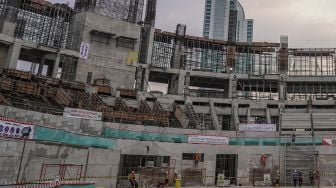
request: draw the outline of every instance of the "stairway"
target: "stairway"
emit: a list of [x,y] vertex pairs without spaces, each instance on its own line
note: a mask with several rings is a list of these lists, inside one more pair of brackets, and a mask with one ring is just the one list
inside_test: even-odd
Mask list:
[[200,122],[196,113],[192,105],[193,104],[186,104],[186,113],[190,121],[189,122],[189,128],[196,129],[203,129],[205,128],[200,125]]
[[285,182],[286,186],[293,186],[293,182],[292,175],[293,171],[296,170],[301,171],[303,176],[303,185],[310,185],[310,183],[309,174],[311,170],[314,170],[315,166],[314,146],[296,146],[296,145],[292,143],[288,145],[286,145],[285,158],[284,160],[285,164],[285,172],[286,178]]
[[189,121],[190,121],[187,116],[186,114],[177,103],[174,103],[174,114],[179,123],[182,127],[183,128],[190,128],[188,127],[189,125]]

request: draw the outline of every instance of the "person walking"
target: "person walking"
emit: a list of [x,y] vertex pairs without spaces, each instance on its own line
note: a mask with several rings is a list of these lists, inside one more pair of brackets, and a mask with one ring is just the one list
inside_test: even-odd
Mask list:
[[314,185],[314,175],[315,177],[314,172],[312,169],[309,174],[310,182],[311,185]]
[[295,170],[294,171],[292,174],[293,181],[294,187],[296,187],[298,182],[298,172],[299,171]]
[[131,187],[134,188],[138,188],[138,184],[136,180],[135,173],[135,171],[132,171],[129,176],[129,180],[131,184]]
[[303,175],[301,171],[298,171],[298,180],[299,186],[302,186],[303,180]]
[[315,173],[314,177],[315,181],[314,185],[319,187],[320,185],[320,174],[318,170],[316,170]]

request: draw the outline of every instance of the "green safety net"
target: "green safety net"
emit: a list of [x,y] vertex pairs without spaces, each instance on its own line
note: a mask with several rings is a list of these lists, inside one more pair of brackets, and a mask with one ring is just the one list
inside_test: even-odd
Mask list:
[[[248,138],[239,138],[231,137],[229,140],[229,145],[255,145],[272,146],[279,145],[279,143],[282,145],[290,145],[292,140],[291,139],[291,138]],[[324,140],[320,137],[315,137],[314,139],[310,137],[311,138],[299,138],[299,137],[295,139],[295,143],[293,144],[300,145],[322,145],[323,142],[321,141]]]
[[35,126],[34,133],[34,139],[36,140],[49,141],[58,142],[66,144],[83,146],[110,149],[116,149],[116,141],[114,140],[98,137],[82,135],[65,131],[66,130],[61,130]]
[[168,142],[183,143],[187,143],[188,141],[188,136],[184,135],[174,134],[152,133],[148,132],[140,132],[134,131],[120,130],[109,128],[105,128],[104,131],[104,136],[107,138],[112,138],[127,139],[131,139],[143,141],[153,141]]

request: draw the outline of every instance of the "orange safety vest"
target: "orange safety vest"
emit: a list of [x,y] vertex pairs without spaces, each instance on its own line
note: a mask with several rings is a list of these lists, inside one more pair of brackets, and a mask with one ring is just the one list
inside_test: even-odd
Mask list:
[[195,162],[196,161],[200,161],[200,155],[198,154],[197,153],[194,157]]
[[262,155],[261,160],[261,161],[265,162],[263,161],[266,161],[267,157],[266,155]]

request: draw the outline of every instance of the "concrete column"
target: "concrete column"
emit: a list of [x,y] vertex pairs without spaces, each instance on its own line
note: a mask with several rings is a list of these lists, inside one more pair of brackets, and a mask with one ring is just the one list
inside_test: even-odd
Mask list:
[[251,108],[248,108],[246,113],[247,115],[247,123],[250,123],[251,117]]
[[215,109],[214,102],[210,100],[210,112],[212,119],[213,124],[216,130],[222,130],[222,128],[219,122],[218,116],[216,111]]
[[185,50],[183,45],[185,37],[186,31],[186,25],[183,25],[179,24],[178,26],[177,24],[176,35],[176,43],[174,48],[172,60],[171,64],[171,68],[176,69],[184,69],[185,66],[184,65],[185,61],[183,60],[185,59],[184,52]]
[[177,74],[173,75],[168,86],[168,93],[171,94],[183,95],[184,94],[185,80],[186,72],[181,70],[179,74]]
[[282,74],[287,74],[288,70],[288,59],[289,55],[288,44],[288,36],[281,36],[280,41],[280,47],[281,47],[279,51],[279,73]]
[[57,53],[53,68],[52,74],[52,78],[56,78],[57,76],[59,66],[61,57],[61,54],[59,53]]
[[184,49],[181,42],[179,41],[178,40],[174,49],[174,52],[171,64],[171,68],[176,69],[183,69],[184,65],[183,67],[184,61],[183,55],[184,53]]
[[[205,183],[207,185],[215,185],[216,182],[215,181],[216,169],[216,154],[214,153],[206,153],[204,157],[205,157],[204,166],[205,166],[207,170],[205,175],[210,177],[206,178]],[[214,178],[210,178],[211,177],[212,177]]]
[[175,96],[178,92],[178,79],[179,75],[176,74],[172,76],[169,81],[168,86],[168,94],[175,94]]
[[[148,45],[146,61],[149,66],[152,62],[151,63],[152,59],[151,56],[152,58],[153,49],[153,44],[155,43],[151,42],[148,42],[147,46]],[[154,41],[155,29],[154,27],[151,27],[149,39],[149,41]]]
[[279,94],[279,100],[286,100],[287,96],[287,92],[286,85],[287,85],[285,81],[284,82],[284,77],[286,76],[282,75],[281,74],[280,78],[278,90]]
[[239,122],[240,124],[238,110],[238,105],[237,103],[233,101],[232,104],[232,110],[233,122],[236,130],[239,130]]
[[150,70],[148,68],[148,67],[143,70],[144,72],[142,82],[142,90],[143,92],[147,92],[148,91],[149,83],[149,76]]
[[190,94],[190,89],[189,91],[190,87],[189,89],[190,85],[190,72],[187,72],[185,77],[184,90],[184,94],[185,96],[189,96]]
[[37,75],[42,75],[43,71],[43,67],[45,63],[45,57],[46,59],[45,55],[43,55],[41,60],[39,64],[38,71]]
[[235,70],[235,65],[236,51],[236,47],[234,46],[228,46],[227,49],[228,50],[227,55],[227,70],[228,74],[230,72],[231,74],[232,70],[234,74]]
[[266,114],[267,124],[271,124],[271,118],[270,109],[268,108],[266,108]]
[[12,45],[10,47],[8,51],[8,52],[5,64],[5,68],[7,68],[16,69],[20,54],[22,45],[22,40],[18,40],[16,39]]
[[229,86],[227,92],[228,99],[229,98],[237,98],[237,79],[235,74],[231,75],[230,74]]
[[138,66],[136,70],[136,75],[135,82],[136,80],[135,85],[135,90],[140,91],[142,90],[142,84],[143,76],[142,78],[143,73],[143,69],[144,70],[142,66]]

